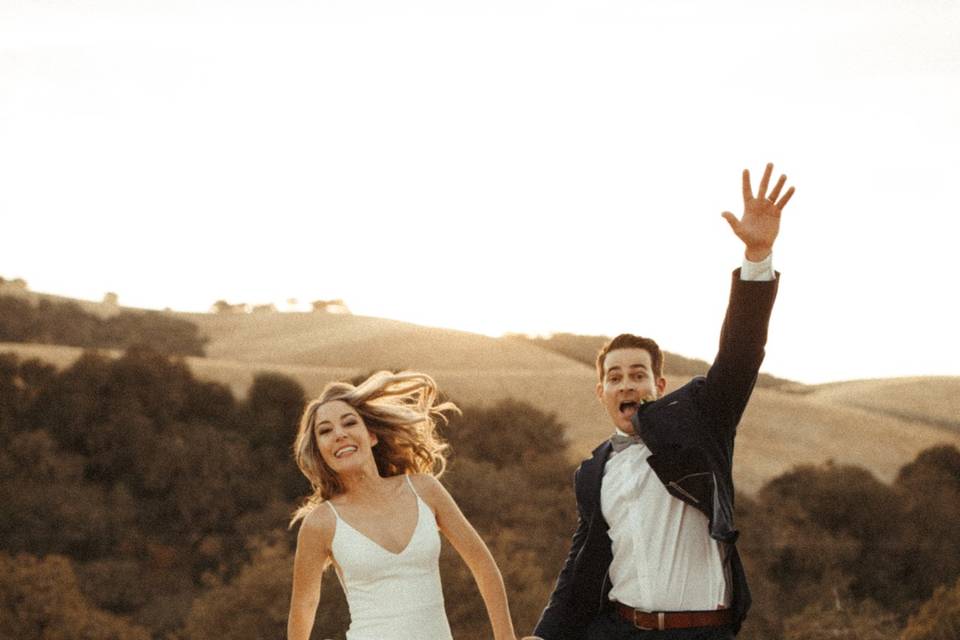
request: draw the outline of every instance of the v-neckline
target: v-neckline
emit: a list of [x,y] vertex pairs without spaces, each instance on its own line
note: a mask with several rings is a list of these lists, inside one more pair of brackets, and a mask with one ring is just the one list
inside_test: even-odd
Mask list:
[[410,489],[415,498],[416,512],[416,522],[408,540],[402,549],[397,552],[393,552],[374,540],[369,536],[348,522],[339,512],[335,510],[338,520],[348,527],[371,544],[380,549],[391,556],[398,557],[404,554],[409,548],[420,526],[421,520],[421,499],[411,485]]

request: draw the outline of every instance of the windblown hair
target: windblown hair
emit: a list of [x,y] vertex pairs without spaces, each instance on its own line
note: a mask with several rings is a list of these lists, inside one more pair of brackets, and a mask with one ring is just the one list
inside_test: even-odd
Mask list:
[[439,402],[437,385],[430,376],[421,373],[378,371],[357,386],[344,382],[329,383],[318,397],[308,403],[302,415],[293,451],[297,465],[311,483],[313,493],[295,513],[291,521],[291,526],[311,512],[319,503],[345,492],[342,480],[322,459],[314,423],[318,409],[327,402],[342,401],[350,405],[360,415],[369,431],[377,436],[378,441],[373,451],[379,474],[385,477],[414,473],[426,473],[439,477],[446,468],[446,453],[449,446],[436,431],[437,417],[447,422],[445,411],[461,412],[453,402]]

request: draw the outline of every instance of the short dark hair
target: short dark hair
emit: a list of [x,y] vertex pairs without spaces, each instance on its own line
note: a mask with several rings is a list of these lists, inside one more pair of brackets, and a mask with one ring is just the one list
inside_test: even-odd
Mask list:
[[605,344],[598,353],[596,360],[596,365],[599,381],[603,382],[605,358],[610,351],[627,348],[637,348],[645,350],[650,354],[654,376],[659,379],[663,374],[664,356],[657,343],[652,339],[625,333],[617,336]]

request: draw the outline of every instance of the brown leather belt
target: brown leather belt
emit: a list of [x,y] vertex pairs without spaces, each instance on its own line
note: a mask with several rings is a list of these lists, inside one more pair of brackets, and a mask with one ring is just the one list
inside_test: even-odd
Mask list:
[[619,615],[641,630],[660,630],[699,627],[721,626],[733,623],[733,613],[731,609],[723,609],[707,611],[648,612],[632,608],[620,603],[614,603]]

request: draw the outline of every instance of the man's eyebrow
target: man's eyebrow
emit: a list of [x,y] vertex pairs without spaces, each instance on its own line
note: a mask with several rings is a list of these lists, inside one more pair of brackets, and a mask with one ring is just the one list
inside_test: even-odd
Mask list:
[[649,368],[646,364],[642,363],[635,363],[637,364],[633,364],[629,365],[629,368],[632,369],[640,368],[645,369],[649,369]]

